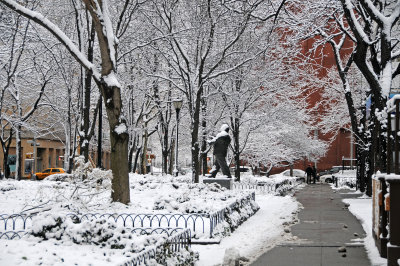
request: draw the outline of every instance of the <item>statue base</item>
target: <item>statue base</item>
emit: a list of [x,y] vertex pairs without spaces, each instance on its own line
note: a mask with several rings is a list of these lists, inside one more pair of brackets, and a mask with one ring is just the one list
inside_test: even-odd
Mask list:
[[203,183],[206,184],[216,183],[220,185],[222,187],[224,187],[228,189],[232,189],[233,185],[233,178],[222,178],[224,177],[218,178],[209,178],[205,177],[204,179],[203,177]]

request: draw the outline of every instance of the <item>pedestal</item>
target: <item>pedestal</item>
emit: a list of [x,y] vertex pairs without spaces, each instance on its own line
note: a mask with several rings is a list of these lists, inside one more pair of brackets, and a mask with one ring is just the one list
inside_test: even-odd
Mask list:
[[222,187],[224,187],[228,189],[232,189],[233,185],[233,178],[203,178],[203,183],[206,184],[216,183],[220,185]]

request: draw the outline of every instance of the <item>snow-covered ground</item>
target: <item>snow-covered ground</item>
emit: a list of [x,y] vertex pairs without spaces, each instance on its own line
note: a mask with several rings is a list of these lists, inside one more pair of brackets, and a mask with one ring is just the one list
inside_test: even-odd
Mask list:
[[[95,169],[88,177],[86,184],[71,180],[67,182],[55,181],[22,181],[4,180],[0,181],[0,214],[9,214],[43,212],[48,214],[40,218],[48,224],[54,223],[59,216],[70,212],[79,213],[210,213],[222,209],[238,199],[249,194],[249,190],[226,190],[217,186],[198,184],[192,184],[190,174],[176,178],[171,176],[131,175],[130,180],[131,203],[127,205],[110,202],[109,173],[105,172],[100,172]],[[110,246],[117,241],[113,237],[104,242],[105,248],[90,243],[97,240],[94,235],[90,240],[85,233],[88,227],[96,226],[106,232],[112,232],[126,242],[124,230],[115,225],[106,223],[82,223],[77,226],[71,222],[65,222],[53,235],[61,235],[59,240],[52,239],[46,240],[35,237],[30,237],[19,240],[0,240],[0,265],[118,265],[127,260],[130,250],[143,250],[145,246],[154,246],[158,241],[162,241],[162,237],[144,238],[134,245],[120,249],[111,249]],[[295,221],[298,207],[298,203],[290,196],[275,196],[264,192],[256,195],[256,202],[260,207],[259,211],[226,237],[217,245],[193,245],[192,250],[199,252],[200,258],[196,265],[226,265],[225,259],[236,259],[239,255],[251,261],[279,242],[289,238],[289,234],[284,233],[284,228],[288,226]],[[248,174],[243,176],[244,182],[251,180],[252,176]]]
[[374,266],[387,265],[387,260],[381,257],[380,256],[372,235],[372,198],[362,196],[362,197],[354,199],[344,199],[343,201],[349,204],[349,210],[362,224],[363,228],[367,235],[364,240],[364,244],[367,251],[368,256],[370,260]]
[[229,265],[229,262],[240,257],[243,257],[249,260],[249,263],[277,244],[292,238],[291,234],[285,233],[283,230],[291,224],[295,223],[299,206],[298,202],[293,197],[287,196],[283,197],[270,195],[256,195],[256,201],[261,208],[255,215],[251,217],[229,236],[223,239],[219,245],[193,246],[193,249],[200,253],[200,260],[196,265],[202,266],[223,265]]

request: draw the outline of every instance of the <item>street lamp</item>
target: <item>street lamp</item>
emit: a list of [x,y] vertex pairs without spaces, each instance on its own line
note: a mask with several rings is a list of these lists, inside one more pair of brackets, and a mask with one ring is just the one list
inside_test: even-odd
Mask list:
[[176,128],[176,134],[175,153],[175,161],[173,173],[174,176],[178,176],[178,145],[179,119],[179,113],[183,103],[183,100],[180,98],[176,98],[178,99],[173,100],[174,107],[176,111],[176,119],[177,123]]

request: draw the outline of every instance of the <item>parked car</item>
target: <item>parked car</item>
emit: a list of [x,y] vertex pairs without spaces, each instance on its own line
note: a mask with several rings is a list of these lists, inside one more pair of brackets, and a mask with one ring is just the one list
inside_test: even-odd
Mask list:
[[46,169],[44,171],[35,173],[36,179],[41,180],[49,176],[54,174],[58,174],[65,173],[64,169],[60,168],[50,168]]
[[320,182],[332,183],[333,181],[333,175],[340,172],[344,169],[345,172],[346,171],[354,169],[356,167],[344,166],[345,167],[341,166],[334,166],[330,169],[319,172],[320,180]]
[[319,181],[323,183],[331,183],[333,182],[333,178],[332,174],[325,174],[321,175],[322,172],[321,172],[319,177]]
[[[296,177],[297,180],[305,182],[306,175],[305,171],[298,169],[293,169],[293,177]],[[290,177],[290,169],[289,169],[277,174],[268,176],[271,178],[277,177],[280,176]]]

